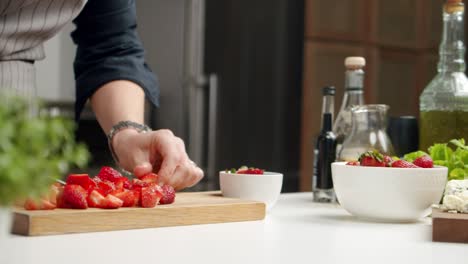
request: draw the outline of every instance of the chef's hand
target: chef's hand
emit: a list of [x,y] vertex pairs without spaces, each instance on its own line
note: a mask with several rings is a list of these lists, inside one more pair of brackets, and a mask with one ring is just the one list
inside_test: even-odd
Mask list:
[[192,186],[199,182],[203,177],[203,172],[195,163],[190,160],[186,152],[183,140],[177,137],[169,130],[158,130],[146,133],[139,133],[135,130],[131,129],[125,129],[115,135],[112,143],[116,154],[119,160],[119,164],[123,169],[134,172],[135,176],[139,177],[152,172],[159,174],[159,182],[171,185],[177,190]]

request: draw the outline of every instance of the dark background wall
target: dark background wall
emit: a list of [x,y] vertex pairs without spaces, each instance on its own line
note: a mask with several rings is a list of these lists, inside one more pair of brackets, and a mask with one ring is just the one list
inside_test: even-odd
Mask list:
[[208,0],[206,14],[206,42],[205,49],[206,59],[205,69],[207,73],[213,72],[218,74],[220,81],[218,121],[218,146],[217,167],[221,169],[245,165],[261,167],[273,171],[283,172],[285,177],[283,191],[298,191],[301,97],[304,2],[299,0],[223,0]]

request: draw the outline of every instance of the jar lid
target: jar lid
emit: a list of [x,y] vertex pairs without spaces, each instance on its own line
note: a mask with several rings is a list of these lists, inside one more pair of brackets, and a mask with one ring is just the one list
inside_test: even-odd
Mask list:
[[344,65],[345,63],[345,67],[350,68],[361,68],[365,66],[366,64],[365,58],[363,57],[347,57],[345,60]]

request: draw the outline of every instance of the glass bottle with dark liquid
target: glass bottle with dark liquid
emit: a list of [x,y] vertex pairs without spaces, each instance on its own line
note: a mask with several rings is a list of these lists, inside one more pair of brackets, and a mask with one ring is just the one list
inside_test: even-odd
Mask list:
[[460,0],[447,0],[443,9],[443,29],[442,40],[439,49],[439,61],[437,69],[438,73],[423,91],[420,97],[420,149],[426,151],[429,147],[435,143],[445,143],[452,139],[468,138],[468,80],[465,74],[466,67],[464,58],[465,56],[464,33],[464,3]]
[[314,202],[335,202],[336,200],[335,194],[333,189],[333,185],[331,171],[331,163],[335,161],[336,157],[336,137],[332,130],[335,88],[333,87],[323,87],[323,94],[322,119],[322,127],[321,132],[317,139],[315,154],[315,160],[313,184]]

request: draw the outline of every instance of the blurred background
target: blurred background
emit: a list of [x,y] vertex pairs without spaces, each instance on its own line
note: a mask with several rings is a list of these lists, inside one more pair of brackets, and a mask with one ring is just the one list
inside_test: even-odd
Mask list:
[[[146,60],[159,78],[161,93],[161,106],[158,110],[147,105],[147,123],[154,129],[169,128],[186,141],[189,154],[205,171],[206,177],[194,190],[218,190],[218,170],[245,165],[254,166],[284,173],[283,192],[310,191],[314,141],[320,129],[321,87],[327,85],[337,86],[336,112],[341,103],[344,80],[344,58],[348,56],[363,56],[367,59],[365,91],[365,103],[382,103],[390,105],[390,116],[418,115],[418,96],[436,72],[437,50],[441,35],[441,18],[442,0],[195,0],[137,0],[137,6],[140,36],[146,49]],[[74,99],[73,61],[75,48],[69,36],[74,27],[70,24],[65,31],[46,43],[47,59],[38,63],[38,79],[39,95],[51,105],[60,108],[63,113],[72,115]],[[94,173],[103,164],[113,165],[105,136],[88,107],[79,123],[78,138],[89,144],[93,157],[89,170]]]

